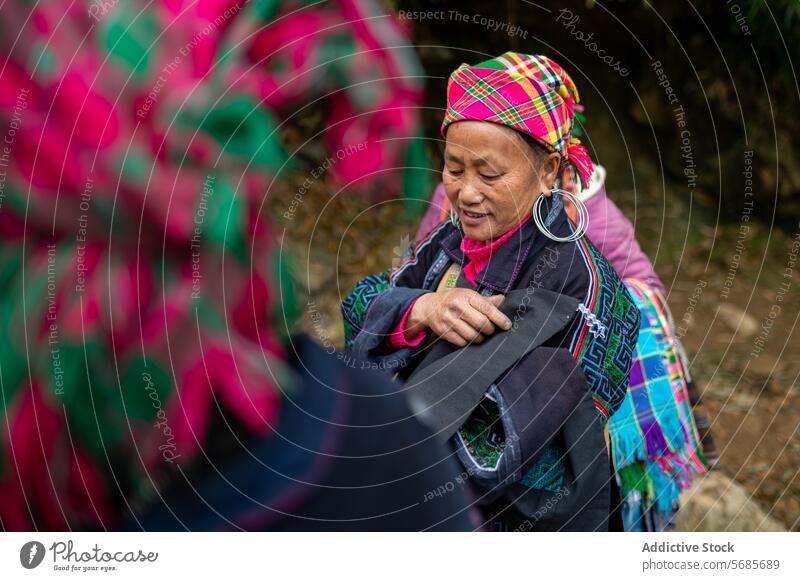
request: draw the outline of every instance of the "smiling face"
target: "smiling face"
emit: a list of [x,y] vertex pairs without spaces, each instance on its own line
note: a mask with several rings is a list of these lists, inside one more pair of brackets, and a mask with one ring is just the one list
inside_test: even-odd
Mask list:
[[557,174],[560,156],[556,153],[548,153],[543,149],[536,153],[515,130],[495,123],[469,120],[452,123],[447,130],[443,182],[450,204],[457,212],[466,235],[473,240],[488,241],[503,235],[530,214],[535,201],[542,192],[548,195]]

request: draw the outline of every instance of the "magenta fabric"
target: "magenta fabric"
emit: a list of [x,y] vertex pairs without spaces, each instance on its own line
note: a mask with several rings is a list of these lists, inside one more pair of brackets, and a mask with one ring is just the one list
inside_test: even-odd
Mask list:
[[475,286],[475,278],[484,268],[489,262],[493,254],[511,238],[528,220],[532,219],[532,215],[523,220],[512,229],[500,237],[488,244],[484,241],[475,241],[466,236],[462,239],[461,250],[469,260],[463,270],[464,276]]
[[388,337],[389,344],[392,349],[398,349],[406,347],[416,347],[424,340],[427,335],[427,331],[424,330],[419,332],[413,339],[407,340],[404,333],[406,322],[416,302],[416,300],[409,305],[400,322]]

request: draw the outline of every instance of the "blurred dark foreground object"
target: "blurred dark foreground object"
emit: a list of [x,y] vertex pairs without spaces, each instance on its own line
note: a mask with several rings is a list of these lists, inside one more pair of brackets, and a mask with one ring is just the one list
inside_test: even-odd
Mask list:
[[229,442],[215,446],[220,457],[207,461],[187,479],[170,485],[161,499],[146,507],[138,517],[128,521],[125,528],[151,530],[237,530],[362,531],[473,530],[477,526],[471,520],[461,488],[455,485],[458,475],[455,458],[410,414],[402,390],[397,390],[384,373],[351,369],[305,336],[294,340],[295,357],[289,361],[302,377],[295,393],[289,394],[276,430],[277,436],[237,444],[224,429],[219,431]]

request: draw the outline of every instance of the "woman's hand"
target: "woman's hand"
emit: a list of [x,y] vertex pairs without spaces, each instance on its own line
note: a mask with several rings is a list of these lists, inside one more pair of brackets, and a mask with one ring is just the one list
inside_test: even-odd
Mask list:
[[413,337],[424,329],[429,329],[443,339],[461,348],[471,342],[482,342],[485,337],[494,333],[498,328],[506,330],[510,329],[512,324],[509,318],[497,308],[505,300],[503,295],[484,297],[471,289],[457,288],[426,294],[417,299],[407,321],[405,333],[406,337]]

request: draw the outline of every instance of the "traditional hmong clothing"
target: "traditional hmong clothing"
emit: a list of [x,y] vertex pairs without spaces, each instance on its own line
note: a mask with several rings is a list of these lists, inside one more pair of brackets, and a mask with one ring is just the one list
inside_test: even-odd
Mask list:
[[[281,143],[280,123],[323,96],[330,152],[348,150],[330,169],[341,182],[362,184],[386,192],[413,191],[417,173],[379,172],[386,182],[376,185],[372,175],[386,167],[421,166],[417,108],[421,100],[421,69],[398,22],[367,0],[342,0],[298,8],[289,2],[224,0],[219,2],[115,2],[103,7],[61,1],[4,3],[0,39],[4,58],[0,73],[0,115],[6,140],[0,194],[0,380],[0,528],[8,530],[116,527],[122,515],[138,511],[205,460],[209,441],[225,450],[215,461],[242,452],[234,437],[269,438],[283,418],[283,393],[325,391],[302,378],[302,368],[289,360],[281,330],[295,317],[294,292],[281,292],[275,281],[289,279],[273,249],[271,227],[262,217],[262,203],[278,171],[290,157]],[[294,451],[283,447],[275,461],[289,462]],[[197,508],[197,496],[184,497],[184,506]],[[447,470],[427,483],[447,480]],[[268,511],[268,493],[258,497]],[[383,510],[372,501],[367,512]]]
[[[561,244],[544,235],[531,218],[482,249],[478,241],[467,240],[462,230],[446,220],[410,249],[399,267],[362,279],[342,304],[347,346],[355,357],[383,368],[399,370],[397,376],[408,380],[409,401],[419,418],[451,442],[482,505],[490,528],[498,530],[608,530],[610,513],[610,466],[602,428],[625,397],[631,354],[639,328],[639,312],[613,268],[586,239]],[[547,57],[507,53],[474,66],[462,65],[449,78],[447,111],[440,131],[444,137],[450,124],[469,119],[506,125],[531,136],[551,151],[557,151],[587,182],[593,168],[589,155],[574,136],[578,92],[568,74]],[[452,286],[471,288],[484,295],[507,295],[501,309],[515,322],[511,330],[494,334],[483,343],[458,349],[438,339],[399,341],[398,328],[420,295]],[[545,226],[558,238],[574,233],[560,197],[545,198]],[[458,265],[458,273],[450,275],[453,264]]]
[[[537,289],[547,301],[550,293],[574,301],[561,327],[508,369],[500,369],[494,381],[478,386],[474,378],[458,387],[486,394],[451,439],[481,499],[491,528],[537,530],[601,530],[608,527],[610,466],[602,431],[607,418],[618,408],[625,396],[631,354],[639,325],[639,312],[615,271],[587,240],[560,244],[546,238],[529,219],[494,255],[472,284],[462,273],[468,262],[461,248],[463,232],[446,221],[409,250],[399,267],[361,280],[342,304],[347,344],[355,360],[365,360],[380,368],[395,370],[413,386],[416,368],[431,365],[431,342],[389,351],[385,341],[415,298],[439,287],[452,262],[463,267],[456,285],[474,289],[484,295],[528,293],[538,300]],[[573,231],[561,205],[552,204],[548,215],[552,230],[561,237]],[[541,324],[553,324],[556,315],[540,308]],[[559,498],[559,510],[541,509],[554,495]],[[475,360],[465,347],[464,363]],[[511,340],[498,331],[497,340]],[[485,361],[494,366],[496,354]],[[445,434],[453,430],[451,425],[442,427]],[[535,331],[525,341],[532,342]]]
[[671,528],[678,505],[680,491],[690,487],[694,479],[706,470],[697,430],[693,420],[687,385],[681,362],[676,354],[675,339],[671,333],[663,303],[655,290],[641,281],[627,278],[625,282],[641,312],[641,326],[631,369],[629,391],[623,403],[608,423],[615,467],[622,494],[622,517],[625,530],[657,531]]
[[[585,203],[590,219],[586,234],[629,285],[642,315],[641,329],[636,347],[630,388],[621,409],[612,417],[608,427],[614,452],[613,459],[622,501],[620,512],[625,530],[661,531],[673,527],[678,493],[691,485],[698,474],[716,466],[717,456],[706,412],[690,374],[681,343],[672,331],[674,325],[662,293],[665,287],[635,238],[633,226],[605,192],[605,169],[597,165],[587,188],[577,194]],[[418,240],[424,237],[449,213],[450,206],[441,183],[432,194],[429,209],[423,218],[416,236]],[[652,442],[660,438],[669,443],[653,447]]]
[[673,333],[675,327],[664,297],[666,290],[648,257],[642,250],[635,237],[634,227],[608,195],[605,188],[605,168],[598,166],[592,177],[588,188],[576,193],[584,203],[590,218],[587,235],[608,259],[623,279],[634,279],[647,285],[660,296],[660,308],[665,315],[664,333],[671,337],[671,343],[680,362],[681,374],[687,390],[692,411],[692,417],[700,437],[705,465],[709,469],[717,467],[718,457],[710,427],[710,421],[697,388],[690,373],[688,358],[681,342]]

